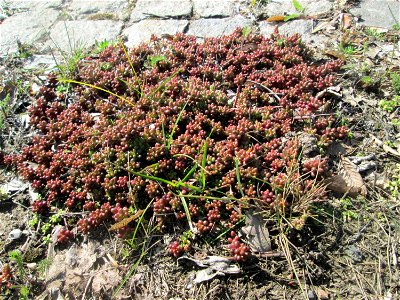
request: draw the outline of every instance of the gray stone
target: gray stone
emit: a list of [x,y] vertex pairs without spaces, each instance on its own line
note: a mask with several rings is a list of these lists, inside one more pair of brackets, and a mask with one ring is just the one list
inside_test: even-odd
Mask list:
[[188,21],[184,20],[144,20],[134,24],[123,31],[123,35],[127,35],[127,40],[126,45],[129,47],[137,45],[141,43],[149,40],[152,34],[158,35],[167,34],[172,34],[181,33],[185,30],[188,25]]
[[189,17],[192,13],[192,4],[190,0],[138,0],[131,14],[131,18],[130,19],[133,23],[150,17],[167,18]]
[[95,18],[104,19],[117,18],[122,19],[128,15],[128,0],[115,0],[97,1],[97,2],[89,0],[73,0],[68,9],[70,15],[75,19],[89,18],[93,19]]
[[122,29],[123,24],[121,21],[105,20],[76,20],[74,21],[61,21],[55,24],[50,33],[50,39],[46,44],[46,46],[68,52],[75,49],[85,47],[89,47],[95,44],[96,41],[100,41],[107,40],[111,41],[116,40]]
[[325,36],[312,34],[313,27],[313,21],[311,20],[297,19],[299,20],[293,20],[286,22],[281,23],[277,25],[269,22],[263,21],[259,23],[260,34],[267,36],[270,36],[274,31],[276,26],[278,26],[278,30],[280,34],[282,34],[286,36],[290,36],[294,34],[300,34],[303,41],[307,43],[324,43],[327,39]]
[[201,19],[192,21],[190,25],[189,24],[189,29],[187,33],[190,35],[194,35],[201,38],[208,37],[217,37],[230,34],[238,27],[242,28],[246,26],[251,26],[251,21],[242,16],[238,15],[234,17],[218,19],[214,18],[210,19]]
[[24,69],[31,70],[36,70],[40,69],[45,71],[45,73],[49,73],[48,72],[56,69],[57,62],[61,62],[63,58],[59,57],[54,57],[51,55],[34,55],[28,59],[24,64]]
[[[328,12],[332,9],[333,5],[333,1],[325,0],[302,0],[298,1],[304,9],[304,15],[314,15],[323,14]],[[277,15],[291,14],[300,13],[294,8],[292,0],[275,0],[269,2],[265,7],[264,11],[268,16]]]
[[18,13],[9,17],[3,21],[1,25],[0,46],[0,56],[4,56],[10,53],[16,52],[18,50],[17,41],[19,41],[23,44],[37,46],[37,42],[44,38],[48,33],[49,28],[54,24],[59,14],[57,10],[51,9],[45,9],[43,10],[37,10],[26,12]]
[[351,258],[352,258],[355,263],[359,263],[363,261],[364,257],[364,255],[362,251],[357,247],[354,245],[349,245],[345,250],[345,254]]
[[22,235],[22,231],[19,229],[13,229],[9,234],[9,239],[14,240],[15,240],[19,239]]
[[364,0],[360,2],[358,7],[355,7],[350,10],[350,13],[354,15],[361,15],[361,23],[366,26],[382,27],[390,29],[394,25],[400,22],[400,2],[397,0]]
[[194,14],[200,17],[208,18],[213,17],[229,17],[234,13],[236,1],[232,0],[221,0],[217,1],[213,0],[193,0],[193,10]]
[[309,300],[316,300],[318,299],[317,296],[314,291],[310,290],[307,291],[307,296]]
[[29,1],[23,0],[25,1],[17,0],[4,0],[0,2],[0,5],[5,4],[6,4],[9,9],[21,12],[22,11],[32,11],[40,9],[51,8],[60,8],[63,4],[63,0],[57,0],[41,1],[27,0]]

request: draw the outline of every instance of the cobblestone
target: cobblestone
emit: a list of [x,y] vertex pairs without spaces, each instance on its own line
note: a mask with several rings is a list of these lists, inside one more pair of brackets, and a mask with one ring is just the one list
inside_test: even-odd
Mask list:
[[125,44],[129,47],[136,45],[149,40],[152,34],[158,35],[167,34],[171,34],[180,33],[184,32],[187,27],[189,23],[187,20],[144,20],[134,24],[123,31],[123,35],[127,36],[127,40]]
[[197,36],[201,38],[206,37],[216,37],[232,33],[237,27],[251,26],[251,21],[242,16],[238,15],[237,16],[228,18],[223,18],[201,19],[192,21],[189,27],[188,34]]
[[190,0],[138,0],[134,9],[131,14],[131,21],[136,22],[144,19],[151,18],[168,18],[189,17],[192,13],[192,4]]
[[123,24],[121,21],[105,20],[97,20],[93,21],[85,20],[77,20],[75,21],[61,21],[54,25],[50,33],[50,40],[46,43],[45,47],[51,47],[56,49],[60,49],[64,51],[70,51],[80,47],[89,47],[95,44],[96,41],[111,40],[116,40],[122,28]]
[[[248,0],[106,0],[95,1],[85,0],[42,0],[38,1],[0,0],[0,58],[18,51],[17,41],[23,44],[30,44],[45,54],[49,54],[49,47],[66,50],[70,49],[70,44],[91,46],[95,41],[114,40],[121,35],[126,36],[126,46],[132,46],[148,40],[152,34],[160,35],[181,32],[194,35],[199,38],[210,37],[215,37],[231,33],[235,28],[247,26],[253,28],[258,28],[261,34],[270,35],[277,25],[281,33],[289,35],[295,33],[301,34],[303,40],[307,42],[322,43],[328,39],[321,35],[312,33],[316,21],[309,19],[298,19],[276,24],[265,22],[265,17],[276,15],[299,13],[295,8],[292,0],[276,0],[270,1],[265,5],[257,5],[257,12]],[[354,15],[360,15],[359,21],[364,25],[390,28],[400,21],[400,2],[396,0],[361,0],[349,11]],[[299,3],[304,9],[303,15],[312,17],[328,15],[334,8],[335,0],[303,0]],[[258,22],[256,16],[264,16]]]

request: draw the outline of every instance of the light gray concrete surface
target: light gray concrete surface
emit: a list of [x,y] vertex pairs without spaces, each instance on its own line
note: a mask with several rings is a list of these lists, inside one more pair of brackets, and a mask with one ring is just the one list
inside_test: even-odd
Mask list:
[[237,27],[251,26],[251,21],[242,16],[238,15],[237,16],[226,18],[219,18],[201,19],[192,21],[190,25],[189,24],[189,29],[187,33],[190,35],[194,35],[201,38],[206,37],[216,37],[232,33]]
[[381,27],[386,28],[390,28],[396,24],[400,24],[400,1],[396,0],[362,0],[357,6],[350,10],[353,15],[360,16],[361,20],[361,24],[368,26]]
[[70,51],[80,47],[86,47],[94,45],[96,41],[100,42],[104,40],[115,40],[122,28],[123,24],[121,21],[105,20],[78,20],[74,21],[58,21],[50,31],[50,38],[45,45],[45,48],[50,47],[64,51]]
[[125,44],[129,47],[137,45],[141,43],[149,40],[152,34],[158,35],[167,34],[183,33],[187,27],[189,23],[187,20],[156,20],[151,19],[147,20],[143,20],[130,26],[123,31],[123,35],[127,37],[126,43]]
[[131,14],[131,21],[134,22],[149,18],[166,18],[189,17],[192,13],[192,2],[189,0],[138,0],[134,9]]
[[[102,0],[95,1],[89,0],[0,0],[0,58],[18,51],[17,41],[33,46],[43,54],[49,54],[49,48],[60,48],[64,50],[70,50],[70,44],[92,46],[96,41],[109,40],[115,40],[119,37],[126,37],[126,45],[133,46],[148,40],[152,34],[160,35],[181,32],[194,35],[200,38],[209,37],[215,37],[231,33],[235,28],[247,26],[258,29],[261,34],[270,35],[277,25],[281,33],[289,35],[295,33],[301,33],[303,41],[318,43],[324,41],[324,36],[311,33],[316,23],[311,19],[298,19],[276,24],[263,21],[269,16],[298,13],[295,8],[292,0],[271,0],[264,6],[251,7],[250,0]],[[350,12],[355,15],[359,15],[362,24],[369,26],[376,26],[390,28],[400,20],[400,0],[361,0]],[[334,9],[336,0],[302,0],[298,2],[304,7],[303,15],[313,17],[328,14]],[[260,11],[264,17],[257,21],[255,16],[260,15]]]

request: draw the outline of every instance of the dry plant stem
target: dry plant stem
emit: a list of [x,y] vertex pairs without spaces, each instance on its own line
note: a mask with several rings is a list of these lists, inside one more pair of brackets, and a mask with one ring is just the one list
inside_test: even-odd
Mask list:
[[254,84],[259,87],[260,87],[268,91],[269,93],[270,94],[274,96],[277,101],[280,101],[280,97],[277,95],[281,95],[283,94],[279,94],[274,92],[269,88],[262,84],[254,81],[252,80],[248,80],[245,82],[249,82]]
[[84,300],[86,296],[86,292],[87,293],[90,286],[93,280],[95,275],[94,274],[90,276],[86,285],[85,288],[84,292],[81,299]]
[[286,235],[282,233],[280,233],[278,237],[278,242],[285,255],[285,257],[292,271],[295,276],[299,286],[303,295],[304,299],[308,299],[308,297],[307,293],[302,284],[298,275],[298,271],[297,271],[293,261],[291,252],[289,244],[290,243],[288,240]]

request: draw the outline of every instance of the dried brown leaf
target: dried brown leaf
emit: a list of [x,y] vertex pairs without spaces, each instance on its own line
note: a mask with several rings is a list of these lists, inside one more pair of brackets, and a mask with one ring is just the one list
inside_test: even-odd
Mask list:
[[318,299],[322,300],[326,300],[330,298],[329,295],[329,293],[323,289],[319,287],[317,287],[316,286],[315,291],[317,295]]
[[329,21],[326,21],[318,23],[318,25],[314,27],[314,30],[313,28],[312,33],[316,33],[322,30],[325,30],[331,26],[331,23]]
[[383,144],[382,147],[385,152],[391,154],[400,158],[400,153],[391,147],[385,144]]
[[346,58],[342,53],[334,50],[327,50],[323,52],[324,54],[329,56],[332,57],[339,59],[345,60]]
[[266,19],[267,22],[284,22],[286,17],[287,16],[281,15],[274,15],[276,16],[272,16]]
[[246,215],[246,226],[242,228],[240,232],[245,235],[249,245],[254,252],[261,252],[259,253],[271,251],[271,243],[270,239],[269,232],[263,219],[261,215],[258,214],[254,211],[249,211]]
[[344,29],[348,29],[351,25],[352,19],[352,15],[350,14],[341,14],[340,22],[341,24],[341,28]]
[[355,197],[358,195],[366,196],[367,192],[366,186],[358,170],[356,165],[347,158],[342,156],[341,159],[341,163],[340,167],[339,174],[332,177],[326,180],[327,186],[332,191],[345,194],[346,192],[350,197]]
[[356,165],[347,158],[342,156],[341,159],[341,171],[345,180],[347,185],[353,190],[364,196],[367,194],[367,190],[364,182],[360,174]]

